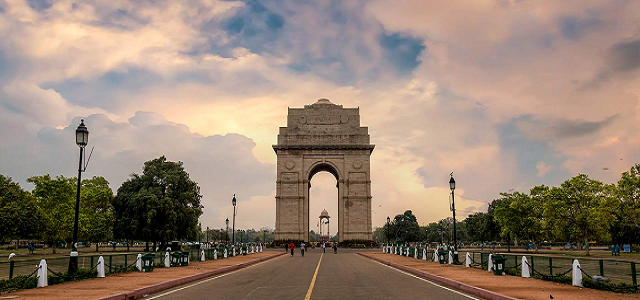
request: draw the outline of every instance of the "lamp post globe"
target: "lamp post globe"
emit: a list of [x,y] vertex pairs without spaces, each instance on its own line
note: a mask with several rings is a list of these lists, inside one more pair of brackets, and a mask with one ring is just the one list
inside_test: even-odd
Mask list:
[[235,244],[235,225],[236,209],[236,205],[237,201],[234,193],[232,200],[232,204],[234,208],[233,216],[232,233],[232,243]]
[[77,186],[76,201],[75,210],[74,227],[72,243],[72,248],[70,253],[70,257],[68,269],[68,274],[73,274],[77,273],[78,267],[78,261],[77,242],[78,230],[79,208],[80,195],[81,181],[81,177],[83,161],[83,157],[84,149],[88,143],[89,132],[82,119],[80,124],[76,130],[76,143],[80,149],[79,164],[78,171]]

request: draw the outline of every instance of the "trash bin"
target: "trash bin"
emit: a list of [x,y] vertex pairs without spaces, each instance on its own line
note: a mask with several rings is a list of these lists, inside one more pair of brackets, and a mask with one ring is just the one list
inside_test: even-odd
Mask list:
[[143,268],[144,272],[152,272],[154,267],[154,260],[155,254],[151,253],[146,253],[146,254],[142,256],[143,264]]
[[181,266],[188,266],[189,262],[189,257],[190,253],[188,251],[184,251],[182,252],[181,261]]
[[177,267],[181,266],[181,262],[182,252],[173,252],[171,255],[171,267]]
[[438,252],[438,260],[440,264],[446,264],[447,260],[447,255],[448,255],[447,251],[443,250],[444,249],[439,249]]
[[493,255],[492,258],[493,262],[494,274],[497,275],[503,275],[506,259],[504,256],[498,255]]

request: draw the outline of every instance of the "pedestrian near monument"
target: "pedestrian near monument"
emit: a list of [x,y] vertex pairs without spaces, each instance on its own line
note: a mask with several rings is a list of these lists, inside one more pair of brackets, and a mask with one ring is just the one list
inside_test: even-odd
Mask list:
[[294,253],[295,246],[293,242],[291,242],[289,246],[290,247],[291,257],[293,257]]
[[337,254],[337,250],[338,246],[336,242],[334,242],[333,245],[334,254]]
[[305,250],[305,246],[304,242],[302,242],[300,247],[301,251],[301,254],[303,258],[304,256]]
[[321,248],[322,248],[322,252],[325,253],[326,247],[325,242],[323,242]]

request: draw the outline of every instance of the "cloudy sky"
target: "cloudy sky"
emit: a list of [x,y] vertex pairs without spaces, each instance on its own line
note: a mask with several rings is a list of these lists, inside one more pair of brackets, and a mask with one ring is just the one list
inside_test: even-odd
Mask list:
[[[640,159],[640,0],[529,1],[525,0],[380,1],[96,1],[0,0],[0,171],[30,189],[25,180],[30,176],[44,174],[75,176],[78,156],[73,133],[81,118],[86,120],[94,153],[85,176],[103,175],[115,190],[132,172],[141,172],[143,162],[165,154],[169,160],[182,161],[193,179],[201,185],[204,205],[203,226],[220,228],[232,213],[231,198],[235,192],[239,200],[238,228],[275,226],[275,145],[278,127],[286,125],[287,107],[301,107],[323,97],[346,107],[360,107],[362,126],[368,126],[375,147],[372,157],[373,224],[378,227],[389,216],[411,208],[422,224],[448,216],[448,174],[453,171],[458,184],[456,203],[461,215],[486,208],[486,202],[509,190],[526,191],[535,184],[556,185],[580,172],[609,183]],[[326,207],[333,217],[337,208],[335,178],[322,173],[313,182],[311,216]]]

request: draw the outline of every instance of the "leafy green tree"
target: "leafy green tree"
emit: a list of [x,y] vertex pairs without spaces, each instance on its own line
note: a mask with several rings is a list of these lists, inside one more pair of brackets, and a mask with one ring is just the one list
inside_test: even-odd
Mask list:
[[163,156],[145,163],[142,175],[134,174],[122,184],[113,200],[113,204],[115,217],[114,232],[115,237],[120,238],[166,243],[168,241],[179,239],[196,239],[198,235],[198,219],[202,212],[200,189],[196,182],[190,179],[181,162],[171,162]]
[[614,221],[610,229],[612,237],[612,241],[616,243],[625,243],[636,244],[640,243],[640,223],[637,222],[640,220],[640,164],[635,164],[628,172],[624,172],[621,177],[616,186],[608,186],[609,191],[613,196],[617,205],[612,205],[613,208],[612,213],[614,217]]
[[501,193],[501,198],[495,200],[489,205],[494,207],[494,217],[496,221],[501,227],[500,236],[507,240],[508,250],[510,252],[511,243],[516,237],[516,233],[519,227],[518,213],[512,205],[517,197],[527,196],[518,192],[513,193]]
[[[29,192],[23,190],[18,183],[13,182],[11,178],[0,174],[0,241],[4,241],[10,239],[22,239],[38,237],[40,231],[43,227],[43,218],[42,213],[35,200]],[[18,248],[19,240],[15,247]]]
[[99,251],[99,243],[106,240],[111,237],[114,219],[113,212],[113,207],[112,203],[114,196],[107,180],[102,177],[92,177],[94,178],[82,180],[80,208],[79,227],[79,240],[95,242],[96,251]]
[[35,198],[37,206],[42,210],[44,225],[41,233],[44,240],[53,244],[52,251],[56,253],[56,246],[59,241],[69,240],[71,238],[73,229],[73,221],[75,217],[75,204],[76,178],[66,178],[62,176],[58,176],[53,179],[49,174],[41,176],[34,176],[27,179],[26,181],[35,185],[32,194]]
[[608,230],[613,220],[613,216],[607,206],[611,204],[610,199],[605,192],[605,187],[602,182],[590,178],[584,174],[580,174],[561,184],[559,188],[555,187],[550,189],[546,196],[544,207],[544,216],[555,225],[554,232],[566,231],[572,239],[585,246],[586,254],[589,255],[589,241],[592,239],[598,239],[605,238],[608,234]]
[[421,236],[420,227],[415,216],[411,210],[406,210],[403,214],[399,214],[393,219],[391,233],[391,238],[395,237],[398,241],[412,242],[419,241]]
[[494,218],[493,214],[493,210],[491,210],[492,213],[486,212],[477,212],[473,214],[468,216],[465,220],[468,235],[470,241],[474,241],[481,242],[481,245],[484,245],[484,242],[494,241],[498,239],[500,234],[500,229]]

